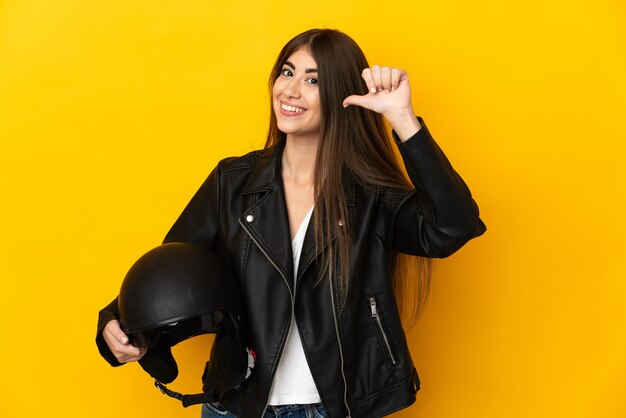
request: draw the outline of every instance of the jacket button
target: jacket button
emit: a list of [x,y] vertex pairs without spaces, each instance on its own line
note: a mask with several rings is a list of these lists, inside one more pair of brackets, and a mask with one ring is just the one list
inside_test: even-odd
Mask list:
[[254,216],[250,214],[251,215],[247,215],[246,217],[246,221],[248,222],[252,222],[254,220]]

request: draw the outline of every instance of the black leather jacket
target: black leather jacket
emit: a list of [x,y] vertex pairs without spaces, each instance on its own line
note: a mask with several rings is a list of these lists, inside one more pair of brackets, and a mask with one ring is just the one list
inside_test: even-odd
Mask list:
[[[374,189],[353,183],[348,200],[353,236],[348,295],[341,294],[337,280],[325,280],[316,286],[316,257],[312,226],[307,230],[294,287],[290,233],[280,170],[281,157],[284,145],[221,161],[195,195],[166,236],[165,242],[182,241],[202,244],[215,249],[225,258],[239,275],[247,309],[251,346],[257,354],[257,363],[252,375],[240,390],[230,392],[220,401],[228,410],[244,418],[263,417],[273,379],[292,320],[296,321],[307,360],[324,406],[329,417],[380,417],[409,406],[414,402],[419,380],[411,359],[390,283],[389,255],[393,250],[427,257],[447,257],[486,229],[479,217],[478,209],[466,185],[453,169],[421,120],[423,127],[416,135],[398,146],[415,189],[410,192],[385,189]],[[101,312],[98,331],[115,315],[115,301]],[[102,353],[113,365],[117,364],[99,335],[98,344]]]

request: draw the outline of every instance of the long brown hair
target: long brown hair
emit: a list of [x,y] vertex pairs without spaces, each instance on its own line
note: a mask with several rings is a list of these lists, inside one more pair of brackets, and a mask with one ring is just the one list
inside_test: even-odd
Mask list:
[[[391,140],[381,115],[358,106],[342,107],[343,100],[351,94],[367,94],[367,88],[361,77],[361,71],[369,66],[364,54],[355,41],[340,31],[328,29],[312,29],[296,36],[283,47],[272,69],[269,81],[270,98],[276,80],[279,76],[283,65],[292,54],[301,49],[306,49],[317,62],[321,111],[320,138],[317,154],[314,179],[315,201],[314,221],[315,241],[318,248],[328,242],[328,249],[322,252],[318,280],[322,279],[336,265],[343,295],[347,295],[351,246],[350,234],[351,228],[347,204],[350,180],[355,178],[361,185],[409,190],[413,187],[402,171],[395,155]],[[428,298],[431,275],[431,263],[429,259],[417,258],[395,252],[392,262],[392,285],[402,317],[412,325],[422,312]],[[265,147],[269,147],[285,139],[286,135],[278,129],[276,117],[270,102],[271,114],[270,125]],[[323,220],[341,220],[337,222],[326,222]]]

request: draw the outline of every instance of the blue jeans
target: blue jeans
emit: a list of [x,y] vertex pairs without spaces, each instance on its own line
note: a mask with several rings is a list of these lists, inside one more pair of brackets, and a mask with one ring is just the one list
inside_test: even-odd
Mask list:
[[[263,418],[326,418],[326,413],[321,403],[316,404],[268,406],[268,407]],[[236,418],[235,416],[224,410],[217,404],[203,404],[202,409],[201,418]]]

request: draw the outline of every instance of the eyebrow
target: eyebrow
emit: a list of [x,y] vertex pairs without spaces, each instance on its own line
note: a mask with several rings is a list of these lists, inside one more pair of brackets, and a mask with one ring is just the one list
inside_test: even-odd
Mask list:
[[[305,71],[305,73],[317,73],[318,71],[317,69],[313,68],[306,68]],[[294,70],[296,69],[295,65],[288,61],[286,61],[284,65],[288,66]]]

